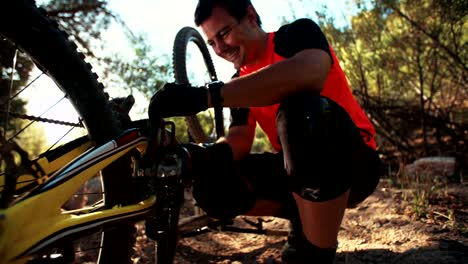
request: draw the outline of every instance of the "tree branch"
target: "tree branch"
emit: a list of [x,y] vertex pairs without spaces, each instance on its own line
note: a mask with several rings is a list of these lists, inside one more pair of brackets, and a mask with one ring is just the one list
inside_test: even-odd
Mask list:
[[453,51],[448,47],[444,45],[439,41],[438,36],[435,36],[422,27],[422,26],[402,12],[399,8],[392,4],[387,1],[383,1],[388,7],[394,11],[400,16],[410,23],[415,28],[423,33],[427,36],[438,46],[445,50],[454,61],[461,66],[462,66],[466,73],[467,71],[468,73],[468,68],[464,61]]

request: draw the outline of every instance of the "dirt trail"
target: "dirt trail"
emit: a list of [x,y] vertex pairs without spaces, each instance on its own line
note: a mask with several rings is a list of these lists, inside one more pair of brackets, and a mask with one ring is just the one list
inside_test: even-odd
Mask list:
[[[417,220],[412,212],[410,203],[403,197],[411,191],[386,187],[385,184],[381,184],[375,193],[356,208],[347,210],[339,237],[340,243],[335,264],[386,263],[445,263],[468,264],[468,183],[451,186],[445,190],[444,200],[437,201],[431,208],[432,217]],[[280,251],[286,239],[284,236],[270,236],[224,232],[212,232],[195,237],[184,239],[180,241],[175,263],[271,263],[280,263]],[[138,239],[136,263],[151,263],[154,245],[142,235]],[[266,224],[266,228],[287,228],[287,221],[278,218],[266,217],[270,222]],[[449,215],[442,213],[444,208],[452,208],[453,215]]]

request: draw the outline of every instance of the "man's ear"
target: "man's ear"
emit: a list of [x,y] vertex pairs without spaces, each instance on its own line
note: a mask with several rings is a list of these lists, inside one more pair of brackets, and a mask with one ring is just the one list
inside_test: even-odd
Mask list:
[[253,5],[249,5],[247,8],[247,12],[246,16],[248,20],[249,24],[254,25],[258,25],[257,22],[257,13]]

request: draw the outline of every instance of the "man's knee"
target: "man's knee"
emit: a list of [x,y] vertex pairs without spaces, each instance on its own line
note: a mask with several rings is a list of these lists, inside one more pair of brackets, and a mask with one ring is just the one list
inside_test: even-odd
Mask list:
[[353,143],[351,139],[359,136],[359,132],[352,121],[344,110],[334,102],[322,96],[314,94],[300,94],[284,99],[281,103],[277,115],[278,136],[284,152],[285,165],[289,178],[290,189],[306,200],[319,202],[334,199],[349,189],[350,185],[350,174]]
[[298,144],[301,146],[306,146],[302,143],[308,143],[318,147],[325,147],[320,151],[333,151],[335,147],[342,149],[346,147],[350,144],[355,144],[356,138],[350,142],[350,137],[360,137],[359,131],[352,120],[344,109],[335,102],[323,96],[312,93],[302,93],[297,95],[291,96],[283,99],[278,110],[276,122],[278,135],[283,148],[288,148],[290,144]]
[[377,152],[374,150],[366,146],[363,146],[359,157],[356,157],[353,162],[355,163],[357,168],[356,173],[353,178],[350,195],[348,201],[348,209],[356,206],[363,201],[372,194],[375,190],[379,182],[381,177],[384,173],[383,164]]

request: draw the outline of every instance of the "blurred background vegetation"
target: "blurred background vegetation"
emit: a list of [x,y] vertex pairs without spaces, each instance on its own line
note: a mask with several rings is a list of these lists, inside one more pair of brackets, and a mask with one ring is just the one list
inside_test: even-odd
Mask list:
[[377,130],[379,150],[388,162],[406,163],[423,156],[437,156],[450,155],[455,156],[466,165],[468,126],[468,102],[467,67],[468,45],[468,2],[455,0],[441,1],[411,1],[379,0],[370,5],[367,1],[354,1],[359,11],[351,20],[351,26],[343,28],[336,28],[331,18],[325,13],[319,14],[320,20],[318,21],[332,43],[346,73],[354,93],[364,107]]

